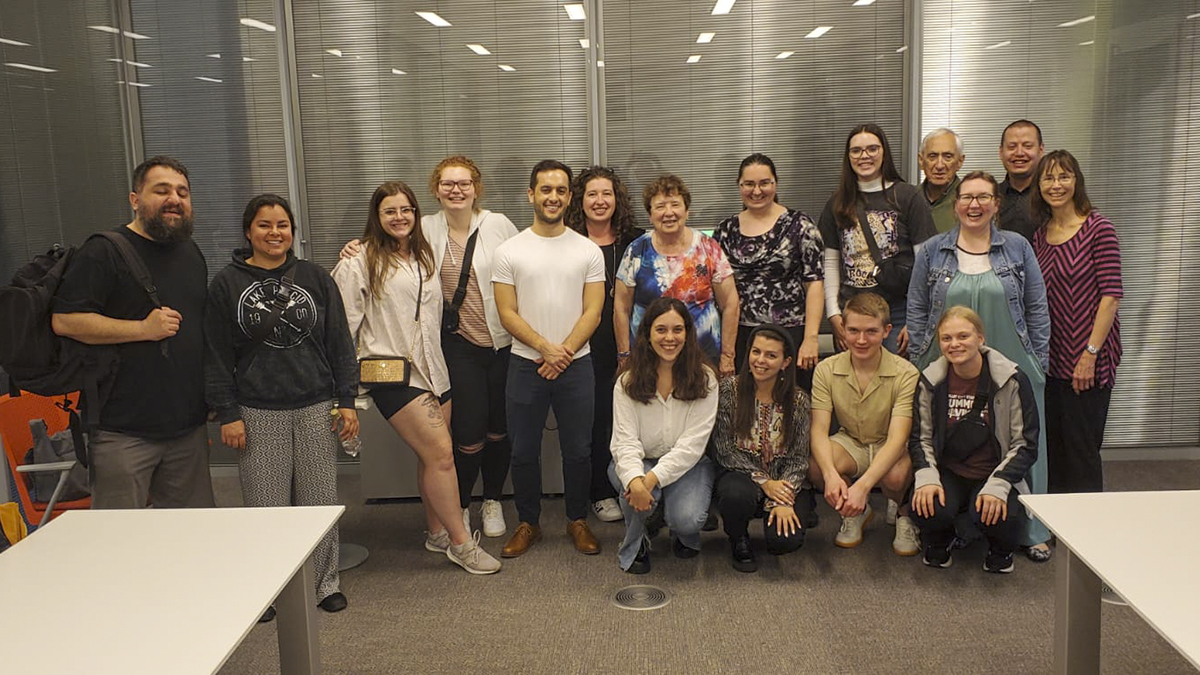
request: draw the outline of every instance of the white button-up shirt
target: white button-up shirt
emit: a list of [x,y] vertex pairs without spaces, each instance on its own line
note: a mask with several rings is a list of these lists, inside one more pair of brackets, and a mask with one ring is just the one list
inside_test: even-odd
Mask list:
[[715,420],[718,407],[717,380],[714,373],[706,369],[708,380],[708,394],[703,398],[691,401],[679,401],[669,394],[665,399],[656,394],[647,404],[640,403],[626,395],[624,383],[627,376],[622,376],[614,388],[613,429],[611,448],[616,473],[625,489],[633,479],[645,475],[643,459],[659,460],[653,470],[661,486],[666,486],[679,479],[702,458]]

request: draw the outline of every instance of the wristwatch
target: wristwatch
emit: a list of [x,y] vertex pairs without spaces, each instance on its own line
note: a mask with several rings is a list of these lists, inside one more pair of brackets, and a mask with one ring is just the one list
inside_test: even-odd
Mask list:
[[1100,349],[1090,344],[1087,344],[1085,348],[1088,353],[1092,355],[1097,355]]

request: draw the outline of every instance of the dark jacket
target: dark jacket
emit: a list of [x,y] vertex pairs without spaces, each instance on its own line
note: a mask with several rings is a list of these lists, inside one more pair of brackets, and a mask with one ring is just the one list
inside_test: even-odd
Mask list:
[[[999,463],[980,492],[1005,501],[1014,485],[1023,495],[1030,492],[1028,473],[1036,459],[1039,433],[1039,418],[1033,390],[1028,378],[1016,365],[997,350],[984,348],[983,352],[992,380],[988,405],[988,412],[999,452]],[[939,462],[945,448],[948,420],[948,361],[943,356],[922,371],[914,400],[914,419],[908,447],[915,475],[914,489],[927,485],[940,485]]]
[[[358,368],[356,354],[339,291],[328,273],[312,262],[296,259],[291,252],[283,265],[270,271],[246,264],[250,249],[234,250],[232,262],[216,275],[209,287],[205,317],[205,377],[207,402],[223,425],[241,419],[239,404],[255,408],[283,410],[300,408],[335,399],[339,408],[353,408],[358,385]],[[288,304],[271,334],[260,343],[251,338],[254,327],[267,320],[282,275],[294,266],[295,270],[294,286]]]

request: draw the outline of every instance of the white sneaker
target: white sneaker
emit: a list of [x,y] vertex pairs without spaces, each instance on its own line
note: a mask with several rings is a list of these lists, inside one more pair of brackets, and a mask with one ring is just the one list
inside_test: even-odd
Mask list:
[[444,529],[435,534],[427,532],[427,536],[424,544],[426,549],[431,552],[438,553],[445,553],[451,544],[451,540],[448,532]]
[[892,500],[888,499],[888,505],[885,522],[889,525],[895,525],[897,521],[899,505],[898,503]]
[[506,525],[503,514],[501,502],[495,500],[484,499],[481,510],[483,525],[483,534],[489,537],[502,537],[506,532]]
[[592,503],[593,509],[598,519],[603,522],[615,522],[623,520],[623,516],[618,503],[615,498],[605,498]]
[[472,532],[470,522],[470,511],[469,507],[462,509],[462,521],[464,529],[469,536]]
[[476,531],[471,539],[461,545],[451,545],[446,550],[446,556],[453,562],[472,574],[481,575],[493,574],[501,569],[501,563],[479,546],[480,532]]
[[852,517],[844,517],[839,531],[834,540],[835,545],[844,548],[854,548],[861,544],[863,535],[863,528],[870,522],[874,515],[873,509],[868,505],[862,514]]
[[920,546],[917,527],[909,516],[899,516],[896,521],[893,548],[894,553],[900,556],[914,556],[920,552]]

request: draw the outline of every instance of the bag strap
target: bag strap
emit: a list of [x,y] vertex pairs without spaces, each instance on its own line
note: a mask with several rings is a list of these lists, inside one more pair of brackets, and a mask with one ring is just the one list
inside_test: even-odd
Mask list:
[[[471,234],[468,240],[462,262],[462,266],[457,286],[454,293],[451,301],[448,307],[451,311],[457,311],[461,306],[464,301],[476,242],[481,228],[477,228],[475,232]],[[446,246],[450,245],[449,238]]]
[[867,216],[864,203],[860,201],[857,204],[857,211],[856,213],[860,229],[863,235],[871,256],[877,267],[883,260],[881,252],[867,223]]
[[[156,286],[143,260],[126,237],[119,232],[109,230],[96,233],[113,244],[137,283],[146,292],[155,308],[162,308],[163,305],[158,294]],[[167,339],[159,341],[160,351],[164,357],[169,357]]]
[[126,237],[119,233],[111,230],[99,232],[98,235],[103,237],[112,243],[115,247],[138,284],[143,288],[156,308],[160,308],[163,306],[152,278],[143,260]]

